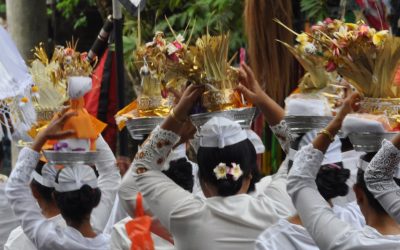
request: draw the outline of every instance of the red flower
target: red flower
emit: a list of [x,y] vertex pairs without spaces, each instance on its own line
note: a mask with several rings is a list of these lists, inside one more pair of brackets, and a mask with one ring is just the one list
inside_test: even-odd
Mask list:
[[332,23],[333,23],[333,20],[331,18],[327,18],[324,20],[324,24],[328,25]]
[[80,54],[80,57],[81,61],[86,61],[88,55],[87,52],[84,52]]
[[337,65],[332,61],[328,61],[328,62],[325,67],[328,72],[333,72],[335,69],[336,71]]

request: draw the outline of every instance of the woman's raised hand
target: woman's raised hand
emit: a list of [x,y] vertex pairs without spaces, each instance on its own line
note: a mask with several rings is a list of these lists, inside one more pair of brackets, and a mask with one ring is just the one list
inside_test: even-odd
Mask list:
[[185,90],[181,96],[178,103],[177,104],[173,109],[174,114],[178,119],[183,121],[186,120],[189,113],[192,108],[197,100],[201,96],[205,89],[204,85],[196,85],[190,84]]
[[266,95],[259,83],[256,79],[254,74],[250,67],[246,64],[244,63],[240,66],[242,66],[240,70],[240,83],[238,87],[236,89],[242,93],[245,97],[245,98],[251,102],[255,105],[258,106],[264,101],[265,101]]
[[34,140],[32,147],[32,149],[38,152],[40,152],[42,147],[46,142],[47,140],[51,139],[58,140],[67,138],[72,136],[76,133],[75,132],[74,130],[68,130],[62,131],[64,125],[67,120],[73,116],[77,116],[77,112],[67,112],[67,109],[64,109],[61,113],[57,115],[57,118],[52,120],[45,129],[41,130]]

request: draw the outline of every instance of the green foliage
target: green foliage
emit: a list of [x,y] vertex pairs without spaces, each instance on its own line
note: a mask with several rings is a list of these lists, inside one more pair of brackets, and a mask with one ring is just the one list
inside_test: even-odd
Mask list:
[[[230,31],[231,35],[230,44],[230,54],[233,55],[239,48],[245,44],[245,38],[243,30],[243,18],[244,0],[167,0],[163,1],[157,0],[148,0],[144,9],[141,13],[141,27],[142,43],[150,41],[158,30],[170,33],[169,28],[164,16],[166,16],[175,32],[183,34],[187,25],[191,22],[191,24],[195,23],[193,34],[193,38],[199,37],[200,35],[205,34],[208,28],[210,33],[215,35],[224,32]],[[137,29],[137,18],[127,15],[125,20],[124,33],[124,45],[125,59],[127,67],[132,69],[132,55],[136,47]],[[192,26],[187,29],[191,30]]]
[[301,11],[304,12],[307,18],[314,23],[318,21],[319,21],[323,20],[329,16],[327,4],[327,0],[301,0]]
[[62,15],[65,19],[73,21],[74,26],[74,30],[80,27],[85,27],[87,23],[87,20],[84,12],[85,8],[82,8],[83,6],[88,7],[95,6],[96,4],[95,0],[58,0],[56,4],[56,8]]
[[5,3],[1,3],[0,1],[0,14],[5,14],[6,12],[6,7]]

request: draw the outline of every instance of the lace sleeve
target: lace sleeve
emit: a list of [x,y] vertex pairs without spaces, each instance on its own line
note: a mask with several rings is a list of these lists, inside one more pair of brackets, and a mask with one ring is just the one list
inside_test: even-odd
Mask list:
[[134,168],[140,167],[144,167],[148,169],[156,169],[160,170],[172,149],[179,139],[179,136],[171,131],[162,129],[159,126],[154,129],[152,133],[149,137],[143,144],[142,148],[138,151],[132,164]]
[[290,130],[288,126],[287,125],[285,120],[282,120],[280,123],[270,127],[272,131],[277,138],[283,150],[287,153],[289,152],[290,145],[292,141],[294,141],[296,136],[290,132]]
[[351,225],[337,218],[332,209],[327,202],[321,195],[318,190],[315,180],[324,156],[321,151],[314,149],[312,144],[304,147],[296,153],[292,169],[289,171],[287,189],[304,225],[320,249],[342,249],[341,247],[337,248],[332,247],[338,242],[347,242],[358,235],[351,234],[354,230]]
[[394,174],[398,167],[400,162],[400,151],[389,141],[385,140],[382,145],[382,147],[371,161],[366,170],[364,176],[365,181],[368,188],[375,197],[390,215],[395,218],[398,223],[400,222],[400,188],[393,179]]

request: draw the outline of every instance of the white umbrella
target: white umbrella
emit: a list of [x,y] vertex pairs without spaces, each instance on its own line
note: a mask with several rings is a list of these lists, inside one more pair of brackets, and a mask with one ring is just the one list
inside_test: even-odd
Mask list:
[[[36,114],[30,99],[30,90],[33,82],[26,65],[14,43],[6,30],[0,27],[0,49],[1,53],[0,58],[0,121],[6,128],[4,132],[2,128],[0,128],[0,139],[6,134],[11,140],[11,126],[12,126],[15,134],[20,135],[28,130],[36,120]],[[26,99],[28,101],[20,106],[22,98]]]

